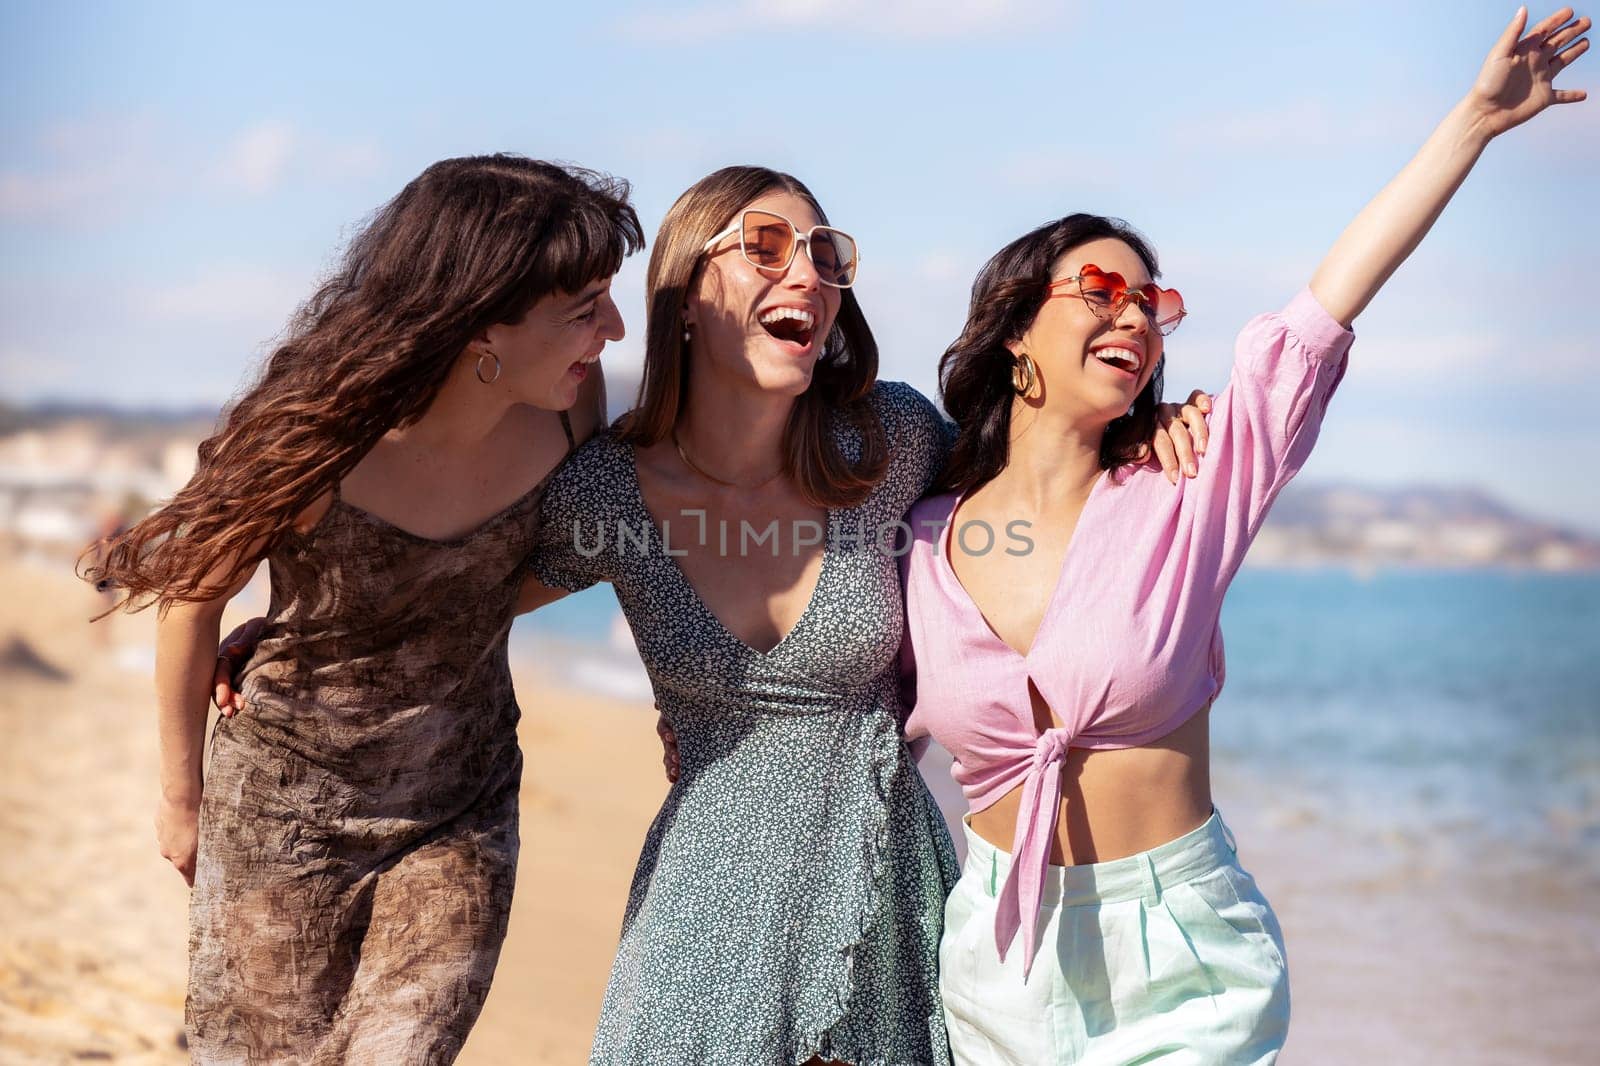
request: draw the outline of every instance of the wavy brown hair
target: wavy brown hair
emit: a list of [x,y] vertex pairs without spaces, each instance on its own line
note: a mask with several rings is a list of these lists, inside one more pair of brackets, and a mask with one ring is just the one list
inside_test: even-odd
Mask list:
[[[1059,258],[1071,249],[1095,239],[1112,238],[1127,244],[1142,261],[1153,279],[1160,276],[1156,254],[1144,237],[1121,219],[1078,213],[1047,223],[1005,246],[986,263],[974,282],[968,318],[960,337],[945,351],[939,367],[942,404],[959,429],[956,441],[932,493],[968,493],[992,479],[1008,466],[1011,418],[1016,395],[1012,382],[1013,354],[1007,345],[1020,339],[1028,330],[1048,296],[1052,272]],[[1165,354],[1148,382],[1135,399],[1131,413],[1110,422],[1101,441],[1100,468],[1109,470],[1145,459],[1145,445],[1153,435],[1162,392]]]
[[252,387],[225,414],[221,429],[200,444],[197,473],[171,501],[124,533],[97,547],[104,553],[98,565],[80,565],[84,577],[123,594],[119,607],[215,600],[282,540],[298,515],[341,480],[388,430],[410,424],[425,412],[470,342],[493,323],[518,323],[536,301],[553,292],[574,292],[617,271],[624,257],[643,246],[643,233],[623,181],[596,172],[503,154],[444,160],[431,165],[371,217],[350,244],[339,267],[301,308]]
[[[764,167],[736,166],[715,171],[689,188],[675,202],[663,220],[651,256],[646,285],[648,314],[644,366],[636,407],[620,422],[620,437],[625,442],[645,447],[668,438],[685,410],[691,351],[683,339],[683,314],[690,289],[702,262],[703,246],[755,198],[777,189],[806,199],[824,225],[828,218],[810,189],[793,176]],[[842,289],[839,311],[817,362],[810,386],[796,401],[783,435],[784,470],[811,504],[829,508],[851,507],[861,502],[882,479],[889,463],[885,430],[867,400],[877,376],[879,354],[871,330],[851,289]],[[855,425],[863,441],[860,457],[853,464],[843,455],[828,428],[836,417]]]

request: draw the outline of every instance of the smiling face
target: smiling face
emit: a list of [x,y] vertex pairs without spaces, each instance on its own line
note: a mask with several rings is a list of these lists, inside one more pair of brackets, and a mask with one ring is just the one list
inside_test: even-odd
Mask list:
[[[1113,318],[1100,319],[1080,296],[1079,282],[1058,285],[1021,338],[1009,345],[1013,353],[1027,353],[1036,363],[1049,403],[1103,426],[1126,414],[1131,404],[1149,382],[1163,354],[1163,338],[1134,299],[1127,302]],[[1056,261],[1050,275],[1055,280],[1079,275],[1087,264],[1120,274],[1133,289],[1153,280],[1143,260],[1129,245],[1115,238],[1099,238],[1071,248]]]
[[[608,341],[620,340],[625,334],[623,320],[610,294],[611,278],[602,278],[573,293],[556,291],[541,298],[515,323],[489,326],[481,344],[473,345],[466,356],[476,361],[482,351],[492,351],[501,363],[500,375],[492,384],[511,393],[515,401],[550,410],[567,410],[577,401],[579,387]],[[486,376],[492,376],[492,360],[482,359]]]
[[[816,362],[831,331],[841,303],[840,290],[822,284],[805,248],[798,248],[786,269],[778,270],[756,267],[741,254],[739,233],[725,236],[703,254],[685,305],[684,321],[692,333],[693,370],[733,378],[763,390],[798,396],[809,387]],[[731,226],[747,208],[768,211],[786,217],[802,233],[824,221],[805,196],[775,189],[755,198],[734,215]]]

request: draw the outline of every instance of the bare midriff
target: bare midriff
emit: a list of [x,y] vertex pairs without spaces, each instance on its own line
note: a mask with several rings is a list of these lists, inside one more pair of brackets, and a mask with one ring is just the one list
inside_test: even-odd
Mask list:
[[[1048,862],[1061,866],[1105,862],[1134,855],[1183,836],[1209,819],[1212,809],[1209,775],[1209,706],[1161,739],[1140,747],[1102,750],[1070,749],[1062,768],[1057,827]],[[988,807],[970,816],[970,825],[977,835],[1007,853],[1013,848],[1023,788],[1019,786]]]

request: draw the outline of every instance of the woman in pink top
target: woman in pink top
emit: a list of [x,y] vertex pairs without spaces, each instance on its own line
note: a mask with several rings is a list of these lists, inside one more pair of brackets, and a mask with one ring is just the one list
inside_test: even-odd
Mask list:
[[960,432],[938,491],[911,512],[912,548],[902,560],[907,602],[908,737],[938,739],[955,757],[954,775],[971,801],[966,869],[947,906],[940,981],[956,1062],[1123,1063],[1175,1053],[1203,1063],[1274,1062],[1288,1030],[1288,990],[1280,930],[1271,910],[1233,855],[1232,838],[1211,805],[1207,713],[1223,682],[1221,599],[1278,492],[1306,460],[1352,344],[1351,322],[1420,241],[1491,139],[1554,104],[1584,97],[1552,88],[1552,77],[1585,50],[1588,22],[1563,9],[1522,35],[1527,13],[1520,11],[1486,60],[1476,83],[1407,166],[1350,225],[1302,291],[1282,311],[1257,317],[1240,334],[1231,381],[1215,400],[1199,476],[1175,485],[1134,459],[1131,430],[1159,399],[1164,338],[1184,317],[1182,297],[1155,284],[1156,257],[1136,233],[1114,220],[1076,214],[1045,226],[1003,248],[977,278],[967,327],[941,363],[942,397]]

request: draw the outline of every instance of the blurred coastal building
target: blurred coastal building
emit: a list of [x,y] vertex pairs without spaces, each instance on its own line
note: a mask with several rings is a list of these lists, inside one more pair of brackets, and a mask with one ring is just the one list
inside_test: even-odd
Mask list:
[[193,472],[198,444],[210,430],[211,423],[204,415],[149,415],[64,409],[21,410],[0,408],[0,544],[13,553],[72,558],[96,538],[139,518],[181,488]]

